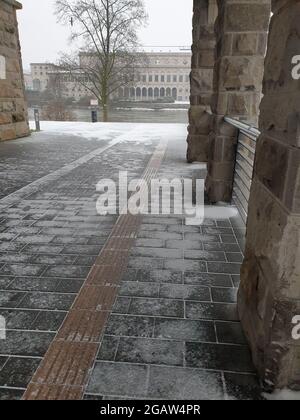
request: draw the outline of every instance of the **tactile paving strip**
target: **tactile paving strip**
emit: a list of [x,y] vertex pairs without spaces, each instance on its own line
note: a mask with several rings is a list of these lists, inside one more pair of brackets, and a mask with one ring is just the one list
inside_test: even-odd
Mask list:
[[[74,303],[27,388],[22,400],[78,400],[83,398],[84,391],[99,348],[106,322],[114,304],[123,272],[126,270],[131,249],[137,236],[142,219],[142,215],[121,214],[118,218],[107,241],[95,262]],[[164,139],[159,144],[152,156],[143,175],[142,179],[148,183],[155,177],[159,169],[167,147],[167,143]]]

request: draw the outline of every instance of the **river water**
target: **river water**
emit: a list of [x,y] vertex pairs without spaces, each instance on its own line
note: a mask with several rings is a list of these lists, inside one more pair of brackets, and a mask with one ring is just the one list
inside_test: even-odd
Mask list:
[[[188,124],[188,109],[166,109],[128,108],[110,109],[109,116],[109,122],[123,122],[146,123],[181,123]],[[76,116],[76,120],[80,122],[91,122],[91,109],[71,109]],[[29,119],[33,121],[33,109],[29,109]],[[102,120],[102,115],[100,111],[98,111],[98,121],[101,122]]]

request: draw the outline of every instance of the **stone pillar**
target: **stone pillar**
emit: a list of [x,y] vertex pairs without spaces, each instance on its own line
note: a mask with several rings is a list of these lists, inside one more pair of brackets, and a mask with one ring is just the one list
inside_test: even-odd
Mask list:
[[0,141],[13,139],[19,137],[26,136],[30,134],[28,123],[27,108],[24,95],[24,85],[19,38],[16,10],[22,8],[21,4],[13,0],[1,0],[0,3]]
[[194,161],[207,162],[208,156],[208,139],[210,131],[211,117],[211,110],[210,106],[213,89],[214,50],[215,46],[214,24],[217,14],[217,7],[216,0],[194,0],[193,32],[192,61],[192,68],[190,77],[191,85],[191,95],[190,100],[191,104],[189,112],[188,143],[187,159],[190,163]]
[[261,104],[260,123],[261,134],[257,146],[254,175],[250,199],[245,258],[242,268],[241,283],[239,293],[239,311],[243,327],[250,343],[254,361],[262,380],[269,389],[288,387],[295,390],[300,390],[300,340],[297,336],[296,324],[292,323],[294,317],[300,315],[300,67],[295,65],[300,63],[300,0],[272,0],[273,17],[271,22],[263,85],[264,97]]
[[208,175],[206,183],[208,198],[211,202],[225,201],[230,203],[232,196],[233,172],[234,168],[237,133],[235,129],[224,122],[224,115],[256,125],[261,94],[264,60],[268,27],[270,18],[270,0],[218,0],[219,12],[215,28],[217,46],[216,51],[216,61],[214,71],[214,92],[212,102],[213,121],[209,144]]

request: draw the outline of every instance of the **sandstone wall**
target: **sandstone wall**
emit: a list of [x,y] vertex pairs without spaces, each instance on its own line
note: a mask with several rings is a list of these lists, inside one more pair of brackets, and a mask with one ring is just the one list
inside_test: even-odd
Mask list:
[[235,160],[235,150],[237,138],[237,133],[235,129],[224,122],[224,115],[256,125],[259,105],[261,99],[264,59],[266,48],[267,33],[269,27],[271,0],[218,0],[218,15],[215,27],[216,45],[213,87],[212,108],[213,118],[208,151],[208,174],[206,182],[206,188],[208,199],[212,202],[225,201],[230,203],[232,196],[233,176]]
[[239,292],[239,311],[243,326],[250,343],[255,364],[266,386],[271,389],[288,387],[300,391],[300,340],[293,336],[293,318],[300,315],[300,72],[298,79],[293,77],[293,57],[300,56],[300,0],[272,0],[273,15],[270,30],[264,76],[263,89],[264,97],[262,101],[259,125],[262,133],[258,141],[256,153],[254,176],[250,197],[245,258],[242,269],[241,284]]
[[192,62],[192,68],[190,77],[191,85],[190,108],[189,112],[188,143],[187,159],[190,163],[194,161],[206,162],[208,158],[208,138],[211,128],[211,99],[213,91],[213,78],[214,56],[215,42],[214,25],[217,14],[217,7],[216,0],[194,0],[193,31]]
[[0,3],[0,141],[13,139],[19,137],[25,136],[29,134],[29,130],[27,113],[27,109],[24,97],[24,87],[22,66],[16,10],[21,8],[20,4],[13,0],[1,0]]

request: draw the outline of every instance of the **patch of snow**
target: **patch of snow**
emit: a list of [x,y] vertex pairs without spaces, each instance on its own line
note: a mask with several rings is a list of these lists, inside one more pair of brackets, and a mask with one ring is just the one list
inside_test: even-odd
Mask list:
[[194,163],[188,165],[192,168],[190,169],[196,170],[194,169],[199,170],[206,170],[207,168],[207,163],[194,162]]
[[285,389],[281,390],[277,390],[272,393],[273,394],[263,393],[263,397],[268,400],[299,400],[300,402],[300,391],[293,391],[288,389]]
[[141,108],[131,107],[133,108],[127,107],[118,107],[114,109],[122,111],[126,110],[127,111],[147,111],[152,112],[157,110],[152,108],[145,108],[139,107]]
[[163,108],[158,111],[181,111],[188,112],[188,109],[186,108]]
[[190,105],[190,101],[175,101],[175,104],[185,104]]
[[[120,134],[135,127],[135,124],[127,123],[100,123],[78,122],[67,122],[45,121],[41,121],[41,130],[48,133],[63,134],[76,135],[89,138],[101,136],[108,133],[108,132],[115,131]],[[35,125],[34,121],[30,121],[30,128],[35,130]]]
[[134,107],[130,108],[125,108],[117,107],[116,110],[125,111],[123,110],[130,111],[135,111],[152,112],[171,111],[183,111],[187,112],[189,110],[185,108],[144,108],[142,107],[138,108]]
[[237,208],[233,206],[225,205],[220,205],[220,203],[216,205],[206,205],[205,208],[205,218],[220,219],[225,219],[233,217],[235,217],[239,214]]
[[[114,139],[118,136],[122,137],[121,141],[139,142],[139,143],[151,140],[159,140],[162,138],[167,138],[171,141],[172,139],[186,134],[186,124],[180,124],[136,123],[105,123],[101,122],[97,123],[85,122],[67,122],[41,121],[41,129],[43,133],[59,135],[71,135],[83,137],[88,140],[91,139],[97,139],[101,141]],[[30,120],[30,128],[35,129],[35,123]]]

